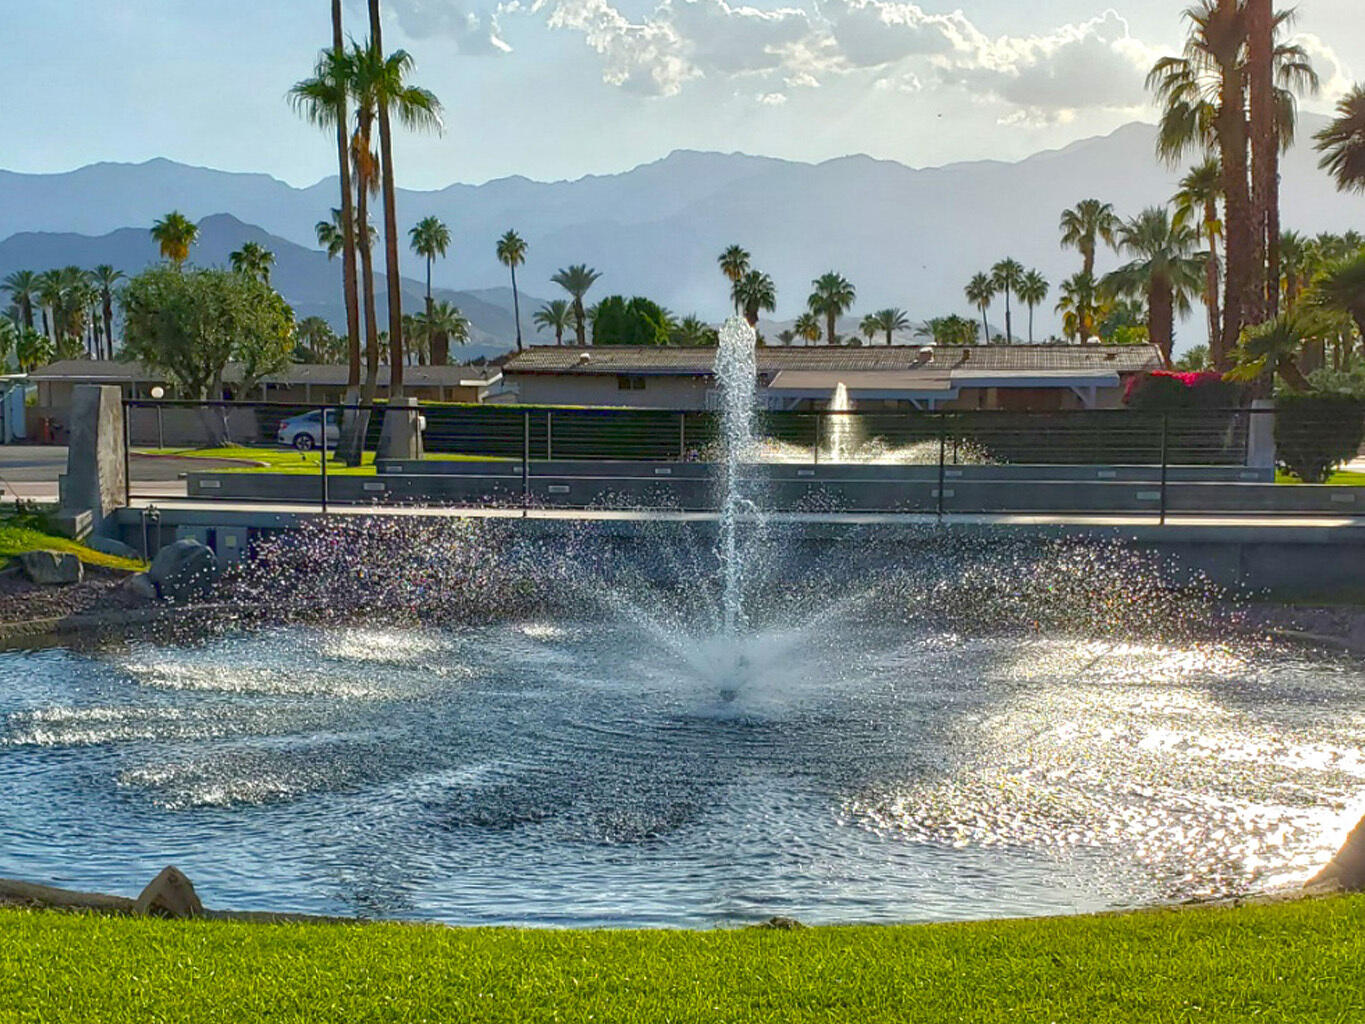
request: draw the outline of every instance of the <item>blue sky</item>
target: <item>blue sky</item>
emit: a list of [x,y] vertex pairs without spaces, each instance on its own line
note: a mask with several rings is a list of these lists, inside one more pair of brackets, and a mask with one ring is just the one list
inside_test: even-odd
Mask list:
[[[1119,2],[979,0],[959,4],[886,0],[758,0],[751,6],[717,0],[385,0],[386,46],[407,48],[418,61],[417,80],[437,93],[446,107],[446,131],[439,137],[404,137],[397,148],[402,184],[423,189],[517,174],[546,180],[620,171],[680,148],[736,151],[816,161],[859,151],[919,166],[990,157],[1013,159],[1150,116],[1141,85],[1152,59],[1179,46],[1181,0]],[[5,129],[0,168],[34,172],[60,171],[99,160],[138,161],[159,156],[226,169],[265,171],[303,185],[333,172],[326,138],[295,119],[283,97],[329,38],[329,0],[27,0],[6,13],[0,83]],[[1301,0],[1296,30],[1313,53],[1328,90],[1308,108],[1324,110],[1355,74],[1365,77],[1365,23],[1356,0]],[[347,0],[348,29],[364,34],[364,4]]]

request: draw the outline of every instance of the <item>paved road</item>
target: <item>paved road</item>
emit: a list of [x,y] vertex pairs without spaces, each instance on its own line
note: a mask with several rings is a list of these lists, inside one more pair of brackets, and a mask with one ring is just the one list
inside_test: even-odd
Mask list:
[[[0,445],[0,486],[4,500],[19,498],[37,501],[56,501],[58,492],[58,477],[66,471],[68,449],[61,446]],[[213,461],[144,456],[134,453],[129,463],[134,494],[163,497],[185,497],[183,474],[189,470],[212,468],[219,463]]]

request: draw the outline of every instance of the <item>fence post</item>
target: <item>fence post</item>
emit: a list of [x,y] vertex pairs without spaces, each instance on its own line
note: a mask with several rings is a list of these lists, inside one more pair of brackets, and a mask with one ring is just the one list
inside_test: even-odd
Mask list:
[[130,506],[132,497],[131,470],[131,417],[132,407],[126,399],[123,403],[123,450],[125,493],[125,506]]
[[1161,452],[1160,499],[1160,525],[1165,525],[1167,512],[1168,444],[1168,413],[1163,411],[1161,421],[1161,440],[1160,444]]
[[937,515],[941,518],[945,511],[946,461],[946,420],[942,412],[938,410],[937,414],[939,422],[939,449],[937,503]]
[[328,408],[325,406],[320,409],[320,466],[321,488],[321,510],[324,515],[328,513],[329,491],[329,483],[327,469],[328,452],[327,419]]
[[546,461],[553,461],[553,450],[552,446],[553,430],[553,410],[547,410],[546,415]]
[[687,460],[686,437],[686,411],[680,411],[678,415],[679,419],[679,461],[683,462]]
[[816,411],[815,434],[813,448],[813,464],[818,466],[820,449],[823,439],[824,412]]
[[523,487],[523,515],[529,509],[530,499],[530,481],[529,477],[530,455],[530,411],[526,409],[523,413],[522,481]]

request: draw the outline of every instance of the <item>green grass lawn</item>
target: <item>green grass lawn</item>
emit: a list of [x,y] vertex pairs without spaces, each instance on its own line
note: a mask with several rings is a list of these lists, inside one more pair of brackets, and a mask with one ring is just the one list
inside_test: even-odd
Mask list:
[[17,522],[12,518],[0,518],[0,562],[6,561],[26,551],[45,549],[73,553],[83,562],[90,565],[116,569],[137,570],[146,567],[140,562],[101,553],[66,538],[44,532],[27,523]]
[[[139,449],[140,453],[150,455],[171,455],[187,459],[229,459],[246,460],[257,464],[238,468],[214,469],[213,472],[263,472],[302,475],[320,475],[320,451],[301,452],[291,448],[230,446],[224,447],[189,449],[185,448]],[[343,466],[330,456],[328,460],[328,474],[340,476],[376,476],[374,452],[365,452],[360,467]],[[435,461],[499,461],[484,457],[449,454],[429,454],[425,458]]]
[[0,911],[0,1020],[8,1022],[306,1022],[714,1022],[1010,1022],[1333,1022],[1351,1024],[1365,1019],[1365,896],[1236,908],[1210,907],[1091,917],[924,926],[687,932],[651,931],[464,930],[401,924],[285,925],[139,920],[24,911]]
[[[1365,473],[1353,471],[1338,471],[1330,476],[1325,483],[1334,486],[1365,486]],[[1277,470],[1275,477],[1276,483],[1285,484],[1303,484],[1301,480],[1281,470]]]

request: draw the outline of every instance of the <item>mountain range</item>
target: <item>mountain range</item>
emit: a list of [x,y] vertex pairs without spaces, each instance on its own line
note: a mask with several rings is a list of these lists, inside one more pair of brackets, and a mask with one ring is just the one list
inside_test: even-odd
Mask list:
[[[728,312],[728,287],[715,265],[718,253],[729,244],[742,244],[777,283],[779,318],[789,319],[802,309],[812,278],[834,268],[857,286],[856,315],[887,306],[904,307],[915,321],[952,312],[971,314],[961,290],[971,275],[1008,255],[1042,271],[1054,284],[1078,269],[1078,256],[1057,246],[1060,211],[1091,195],[1111,202],[1123,216],[1169,199],[1182,172],[1155,160],[1155,127],[1135,122],[1112,133],[1014,162],[983,161],[923,169],[857,155],[814,164],[738,154],[680,151],[623,173],[548,183],[513,177],[431,191],[399,190],[398,205],[401,229],[430,214],[452,228],[452,252],[434,265],[433,278],[475,323],[481,344],[512,341],[507,270],[493,257],[496,237],[513,227],[530,243],[527,264],[521,271],[523,332],[535,339],[529,316],[543,295],[561,295],[549,278],[563,265],[584,262],[603,273],[588,299],[615,293],[647,295],[676,312],[716,321]],[[156,257],[145,229],[172,208],[207,224],[192,259],[219,264],[249,237],[277,252],[277,284],[302,316],[314,311],[340,323],[339,272],[315,247],[314,226],[337,203],[335,178],[300,189],[266,175],[222,172],[159,159],[140,164],[94,164],[64,174],[0,173],[0,269],[111,261],[127,270]],[[1365,201],[1337,193],[1309,145],[1299,144],[1283,160],[1284,226],[1311,233],[1365,227]],[[404,247],[405,307],[419,308],[424,265]],[[1038,312],[1038,335],[1057,330],[1053,296]],[[1299,137],[1310,138],[1323,119],[1304,115]],[[1016,334],[1025,334],[1026,314],[1015,315]],[[991,320],[1004,320],[998,299]]]

